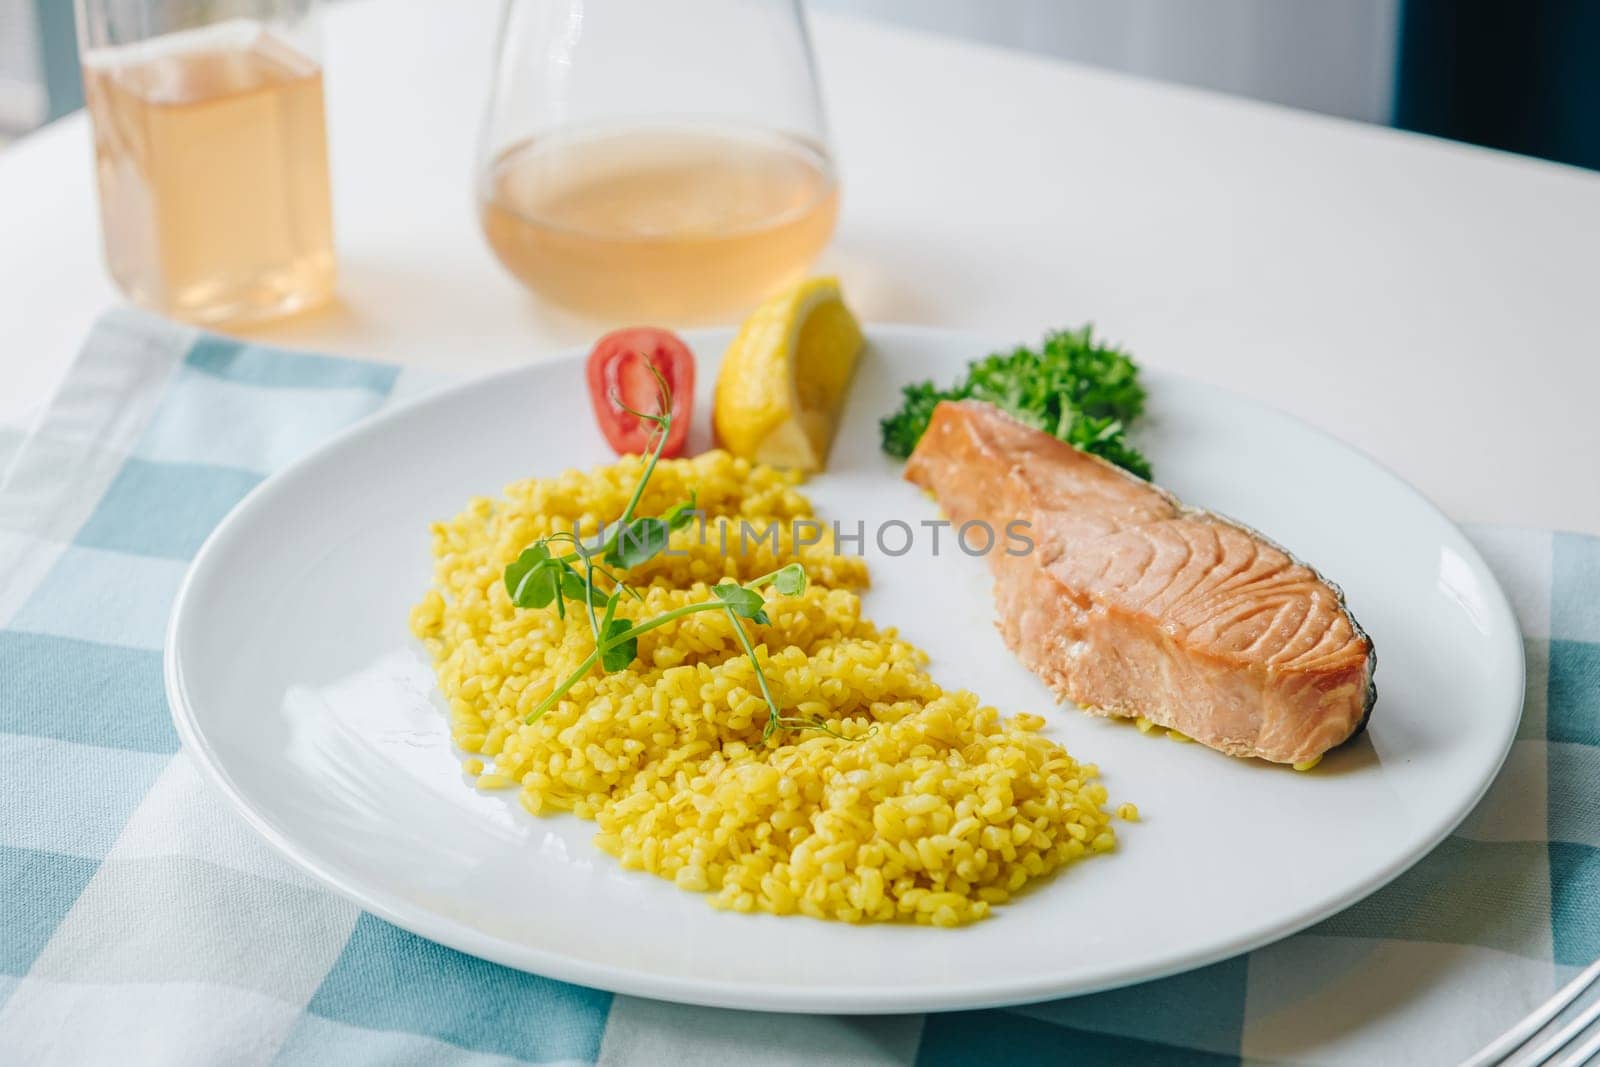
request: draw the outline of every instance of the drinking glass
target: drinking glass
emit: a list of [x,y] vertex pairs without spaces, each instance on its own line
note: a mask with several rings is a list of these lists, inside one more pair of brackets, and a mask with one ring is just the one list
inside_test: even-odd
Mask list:
[[334,267],[322,79],[312,0],[77,0],[77,20],[88,109],[92,118],[105,257],[112,277],[131,301],[172,316],[201,323],[233,323],[283,314],[319,304],[332,294]]
[[498,259],[525,285],[547,300],[598,318],[691,322],[744,309],[803,274],[835,228],[839,196],[803,7],[795,0],[504,0],[494,81],[480,144],[476,188],[483,231]]

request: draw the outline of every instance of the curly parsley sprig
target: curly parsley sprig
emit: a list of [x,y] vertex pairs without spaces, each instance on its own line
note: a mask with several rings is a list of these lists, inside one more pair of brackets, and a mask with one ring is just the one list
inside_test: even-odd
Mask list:
[[1146,396],[1136,364],[1119,348],[1094,340],[1091,325],[1080,329],[1049,333],[1037,350],[1022,346],[972,362],[963,378],[948,390],[927,381],[904,386],[901,408],[880,421],[883,451],[899,459],[908,458],[925,431],[937,404],[945,400],[978,399],[991,402],[1024,422],[1149,480],[1152,473],[1147,459],[1125,439],[1126,427],[1143,412]]

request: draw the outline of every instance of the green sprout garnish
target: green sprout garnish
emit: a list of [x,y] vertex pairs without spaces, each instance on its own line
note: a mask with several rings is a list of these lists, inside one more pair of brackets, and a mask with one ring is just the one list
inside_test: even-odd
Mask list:
[[[712,599],[675,608],[647,620],[631,621],[615,614],[623,598],[644,599],[622,576],[666,550],[672,532],[687,527],[698,516],[695,494],[656,517],[635,517],[635,512],[667,441],[672,421],[669,385],[652,364],[658,391],[658,413],[637,412],[613,398],[620,408],[655,425],[653,448],[622,515],[596,540],[587,543],[573,532],[556,533],[533,542],[504,571],[504,583],[513,604],[520,608],[543,609],[553,606],[564,619],[567,600],[583,606],[594,642],[594,650],[525,717],[524,723],[534,723],[598,665],[606,673],[624,670],[636,660],[639,636],[689,615],[711,611],[725,612],[750,663],[769,715],[761,737],[765,743],[781,728],[812,729],[840,737],[827,723],[782,715],[743,621],[770,624],[760,589],[769,584],[783,597],[803,594],[808,580],[803,566],[795,562],[741,584],[729,581],[712,587]],[[572,553],[555,556],[552,544],[570,544]]]

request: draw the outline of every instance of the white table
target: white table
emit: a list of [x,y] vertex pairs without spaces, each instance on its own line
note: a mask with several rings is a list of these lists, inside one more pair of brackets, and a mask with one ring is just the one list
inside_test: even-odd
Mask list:
[[[835,17],[816,18],[815,34],[845,187],[842,225],[819,269],[838,272],[864,319],[945,324],[1028,341],[1049,327],[1091,320],[1146,362],[1223,384],[1287,409],[1365,449],[1418,485],[1455,518],[1600,531],[1600,175]],[[594,336],[597,326],[540,308],[496,265],[479,234],[471,202],[473,149],[492,48],[496,4],[360,0],[328,9],[329,100],[342,301],[336,309],[256,332],[273,343],[471,371],[506,365]],[[119,300],[100,264],[88,126],[80,114],[0,151],[0,419],[13,418],[42,400],[97,313]]]

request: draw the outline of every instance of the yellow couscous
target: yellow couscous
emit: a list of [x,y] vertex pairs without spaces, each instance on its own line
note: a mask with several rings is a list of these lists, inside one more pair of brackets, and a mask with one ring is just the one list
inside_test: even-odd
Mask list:
[[[773,695],[787,715],[825,722],[834,733],[787,729],[762,743],[768,709],[726,614],[693,614],[640,636],[633,665],[613,673],[592,672],[531,725],[523,718],[595,648],[582,612],[518,609],[501,581],[505,566],[534,540],[576,526],[586,533],[621,514],[644,466],[635,456],[595,470],[515,483],[501,500],[475,499],[460,516],[434,526],[435,586],[413,610],[411,624],[434,658],[465,768],[481,788],[515,787],[530,813],[571,811],[598,824],[596,844],[627,868],[644,870],[704,893],[719,907],[853,921],[909,921],[951,927],[980,918],[1031,882],[1082,856],[1114,848],[1115,837],[1098,773],[1037,732],[1044,721],[1028,714],[1004,718],[967,691],[944,691],[928,673],[923,652],[862,617],[858,591],[868,583],[865,563],[824,543],[796,546],[792,521],[812,514],[792,475],[713,451],[692,459],[661,462],[646,487],[638,514],[655,515],[693,492],[708,521],[673,534],[670,550],[628,572],[644,603],[625,600],[620,614],[642,618],[709,597],[709,586],[728,577],[741,582],[794,561],[804,565],[810,584],[798,597],[764,590],[771,624],[746,623]],[[779,528],[777,540],[739,542],[740,521]]]

